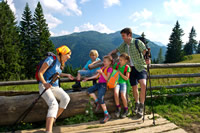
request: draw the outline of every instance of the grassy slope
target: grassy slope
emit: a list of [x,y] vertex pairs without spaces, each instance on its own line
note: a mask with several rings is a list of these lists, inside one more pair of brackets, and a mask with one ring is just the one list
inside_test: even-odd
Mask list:
[[[162,97],[153,101],[155,113],[157,113],[162,116],[174,123],[190,132],[194,132],[198,130],[199,130],[200,120],[200,97],[196,96],[194,97],[190,97],[187,96],[183,97],[174,97],[170,98]],[[152,80],[152,85],[170,85],[174,84],[193,83],[199,83],[200,79],[198,78],[184,78],[180,79],[166,79]],[[185,68],[183,69],[175,68],[173,69],[161,69],[151,70],[151,75],[158,74],[165,74],[186,73],[199,73],[199,68]],[[96,116],[93,116],[89,119],[87,116],[83,115],[78,115],[73,117],[65,119],[65,120],[57,124],[73,124],[69,122],[77,123],[89,121],[95,118],[96,120]],[[5,90],[10,91],[8,90],[31,91],[38,91],[38,85],[27,85],[23,86],[16,86],[0,87],[0,90]],[[200,91],[200,88],[194,88],[189,88],[173,89],[169,90],[163,89],[158,91],[154,91],[154,95],[155,94],[176,93],[187,92],[196,91]],[[190,56],[186,56],[187,60],[179,63],[199,63],[200,61],[200,55],[194,55]],[[22,127],[18,129],[23,129],[41,127],[36,124],[31,125],[27,123]],[[150,99],[147,100],[146,112],[149,113],[151,112]],[[66,83],[62,84],[63,89],[64,88],[71,88],[72,83]],[[88,82],[86,83],[82,83],[83,86],[91,86],[92,82]],[[0,131],[6,131],[5,127],[0,127]]]
[[[154,108],[155,112],[174,123],[183,128],[187,131],[190,132],[199,132],[200,130],[200,97],[198,96],[186,96],[182,97],[176,97],[168,98],[164,97],[157,99],[154,102]],[[166,79],[152,80],[152,85],[171,85],[187,83],[200,83],[200,78],[181,78],[177,79]],[[181,68],[183,69],[178,68],[175,68],[171,69],[161,69],[151,70],[151,74],[171,74],[190,73],[200,73],[200,69],[198,68]],[[188,88],[172,89],[169,90],[163,89],[159,91],[154,91],[154,94],[163,94],[168,93],[166,94],[172,93],[195,92],[200,92],[200,87],[195,87],[197,88],[191,87],[186,87]],[[179,63],[200,63],[200,54],[196,55],[188,56],[184,57],[187,59]],[[147,100],[147,107],[149,113],[150,111],[150,98],[148,102]]]

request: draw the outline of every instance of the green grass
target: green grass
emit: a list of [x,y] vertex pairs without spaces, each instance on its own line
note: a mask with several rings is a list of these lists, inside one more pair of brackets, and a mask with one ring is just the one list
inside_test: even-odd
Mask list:
[[[175,96],[170,98],[165,97],[161,97],[153,101],[155,113],[157,113],[163,117],[176,124],[186,129],[191,127],[191,123],[196,123],[200,124],[200,97],[198,96],[187,96],[179,97]],[[193,83],[200,83],[200,78],[168,78],[166,79],[155,79],[151,80],[152,86],[160,86],[175,85]],[[152,69],[151,71],[151,75],[171,74],[192,73],[200,73],[200,69],[198,68],[172,68],[170,69]],[[82,115],[77,115],[73,117],[67,118],[61,121],[56,122],[58,126],[59,125],[66,125],[85,122],[91,121],[100,119],[99,118],[99,116],[92,113],[90,117],[84,114]],[[160,90],[154,90],[153,93],[155,95],[170,94],[193,92],[200,92],[200,87],[191,87],[175,89],[165,89],[164,87]],[[38,85],[21,85],[17,86],[6,86],[0,87],[0,91],[38,91]],[[179,63],[199,63],[200,61],[200,55],[191,55],[193,56],[189,56],[185,57],[186,60]],[[44,123],[42,124],[37,125],[37,123],[27,123],[23,124],[22,122],[20,129],[28,129],[33,128],[44,127]],[[70,82],[72,83],[62,83],[61,86],[64,89],[70,89],[74,82]],[[150,98],[146,100],[147,103],[146,110],[147,114],[151,112],[151,109]],[[87,87],[92,86],[92,82],[91,81],[82,83],[82,87]],[[3,131],[7,131],[6,127],[0,127],[0,132]],[[150,95],[149,90],[146,95]],[[90,128],[94,128],[96,127],[92,127]]]
[[[196,123],[197,121],[200,125],[200,97],[198,96],[182,97],[178,96],[180,97],[165,98],[167,99],[163,98],[155,99],[153,103],[154,103],[154,112],[158,114],[170,121],[185,129],[190,128],[191,123]],[[147,112],[151,112],[151,107],[150,98],[147,102]]]
[[[20,85],[4,86],[0,86],[0,91],[39,91],[38,84],[34,84],[32,85]],[[61,87],[65,90],[71,89],[73,84],[76,82],[69,82],[67,83],[61,83]],[[81,83],[82,87],[88,87],[92,86],[92,81],[86,81],[88,82]]]

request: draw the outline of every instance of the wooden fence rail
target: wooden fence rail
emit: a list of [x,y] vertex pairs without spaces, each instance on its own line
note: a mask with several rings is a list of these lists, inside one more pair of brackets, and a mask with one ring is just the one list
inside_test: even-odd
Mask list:
[[[167,68],[183,68],[196,67],[200,67],[200,63],[173,63],[169,64],[152,64],[150,65],[150,69],[154,69]],[[163,75],[151,75],[151,79],[168,78],[181,78],[196,77],[200,77],[200,73],[196,73],[192,74],[179,74]],[[0,82],[0,86],[19,85],[36,84],[37,84],[39,83],[35,80],[24,80],[22,81],[6,81]],[[64,78],[59,81],[61,82],[73,82],[76,80],[73,80],[73,81],[67,78]],[[91,68],[91,69],[101,66],[102,63],[98,63],[94,65]]]

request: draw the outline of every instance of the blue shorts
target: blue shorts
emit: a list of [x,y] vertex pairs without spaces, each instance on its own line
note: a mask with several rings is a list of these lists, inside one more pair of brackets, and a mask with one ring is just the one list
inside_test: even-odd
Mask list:
[[98,83],[92,86],[93,87],[88,88],[88,92],[89,94],[94,93],[97,89],[98,93],[98,96],[97,96],[99,104],[104,104],[105,103],[104,100],[104,96],[106,92],[107,88],[107,84],[105,83]]
[[140,72],[137,71],[134,66],[131,66],[130,81],[131,86],[133,86],[137,85],[139,80],[142,79],[147,79],[147,73],[145,69]]
[[126,94],[127,90],[127,86],[126,83],[121,83],[117,84],[117,86],[115,87],[116,91],[118,91],[122,93]]
[[96,71],[86,70],[79,70],[78,73],[80,73],[81,77],[82,76],[90,77],[95,75],[96,73]]

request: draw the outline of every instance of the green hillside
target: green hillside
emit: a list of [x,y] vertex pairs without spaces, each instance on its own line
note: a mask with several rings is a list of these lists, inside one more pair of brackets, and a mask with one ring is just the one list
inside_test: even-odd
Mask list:
[[[120,32],[110,33],[112,34],[101,33],[94,31],[87,31],[85,32],[75,33],[68,35],[56,37],[51,37],[51,39],[54,44],[56,48],[62,45],[66,45],[70,47],[72,51],[72,55],[70,60],[66,63],[68,64],[72,64],[73,67],[77,67],[82,66],[88,61],[89,57],[89,53],[91,49],[96,49],[99,53],[101,60],[103,56],[108,54],[111,51],[119,46],[123,41],[121,38]],[[153,58],[157,58],[158,53],[161,47],[163,50],[163,55],[164,55],[166,51],[166,47],[162,46],[162,47],[157,45],[154,43],[150,41],[149,41],[148,45],[150,46],[152,52],[152,56]],[[133,37],[139,37],[139,35],[133,34]]]

